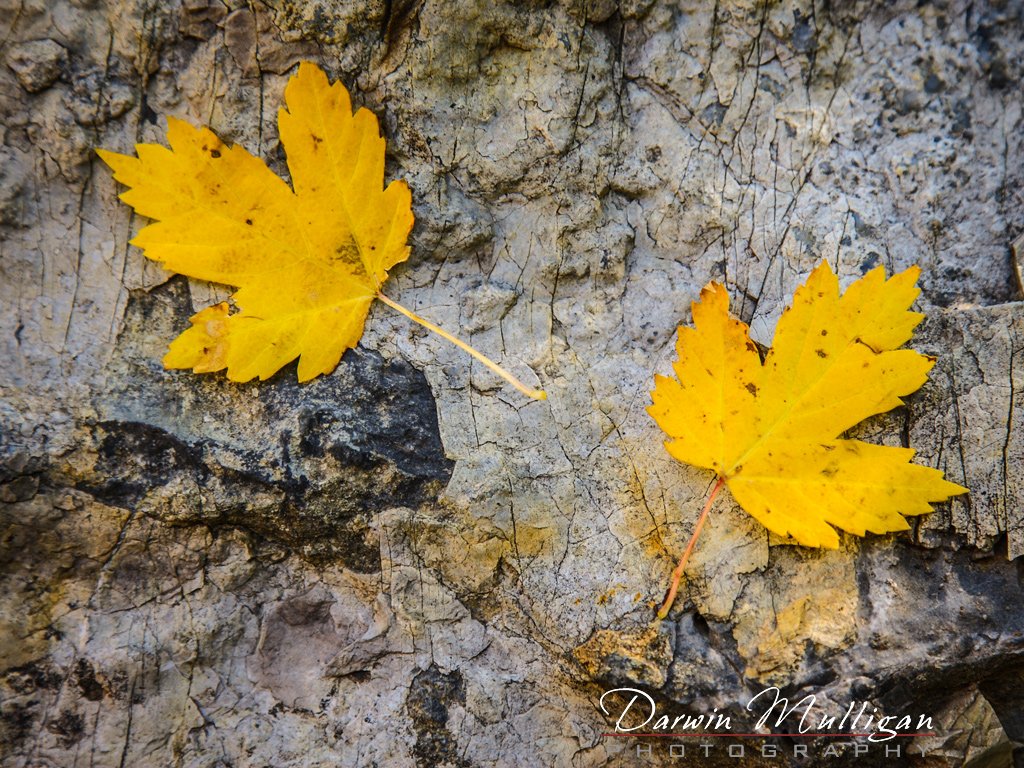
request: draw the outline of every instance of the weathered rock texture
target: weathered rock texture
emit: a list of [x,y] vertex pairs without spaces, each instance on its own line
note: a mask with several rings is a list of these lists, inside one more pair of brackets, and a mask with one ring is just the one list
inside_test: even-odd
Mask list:
[[[1024,734],[1024,320],[1009,245],[1024,230],[1023,13],[1020,2],[655,2],[648,0],[507,3],[379,0],[251,3],[204,0],[3,0],[0,33],[0,395],[3,588],[0,592],[0,760],[4,766],[587,766],[635,764],[637,744],[651,744],[653,763],[675,764],[663,742],[601,737],[614,725],[596,706],[604,689],[641,687],[674,712],[728,711],[738,732],[754,726],[742,705],[767,684],[842,709],[854,699],[888,713],[932,713],[940,735],[901,743],[918,766],[1005,765]],[[207,124],[285,171],[275,120],[286,77],[300,59],[315,59],[381,117],[389,148],[388,177],[410,180],[417,219],[411,260],[395,271],[389,292],[547,389],[549,401],[528,403],[454,348],[378,305],[362,342],[330,376],[300,388],[292,368],[259,385],[162,370],[162,350],[194,310],[227,295],[227,289],[168,277],[127,243],[139,226],[91,149],[161,141],[166,114]],[[924,325],[914,346],[940,356],[929,384],[902,409],[858,428],[869,440],[915,445],[922,460],[973,490],[897,536],[844,537],[839,551],[810,551],[777,541],[729,502],[716,507],[670,621],[650,621],[711,478],[670,460],[645,409],[654,373],[668,371],[675,329],[708,279],[725,281],[740,315],[764,344],[791,291],[820,259],[828,259],[847,282],[873,266],[922,266]],[[829,764],[888,764],[879,749],[858,758],[847,745]],[[744,762],[715,749],[701,764],[760,765],[751,741]]]

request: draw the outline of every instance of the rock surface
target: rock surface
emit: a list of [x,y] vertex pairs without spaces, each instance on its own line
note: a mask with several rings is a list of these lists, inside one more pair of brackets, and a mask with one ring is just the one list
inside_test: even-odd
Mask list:
[[[633,765],[650,741],[601,737],[616,724],[597,705],[608,688],[640,687],[673,713],[728,712],[737,732],[755,726],[745,701],[769,685],[842,712],[854,700],[886,713],[932,714],[938,735],[900,741],[916,766],[1009,765],[1024,729],[1024,313],[1009,246],[1024,229],[1024,11],[1018,2],[674,3],[633,0],[510,4],[411,0],[293,3],[2,0],[0,195],[0,563],[0,765],[382,766]],[[166,114],[205,124],[285,170],[275,120],[286,78],[301,59],[314,59],[381,117],[389,148],[388,177],[409,179],[417,218],[411,260],[393,272],[390,293],[548,390],[549,401],[528,403],[454,348],[377,305],[362,341],[332,375],[300,388],[292,366],[261,385],[162,370],[162,350],[194,310],[226,297],[229,289],[169,277],[127,243],[139,227],[92,150],[161,141]],[[973,492],[918,521],[909,535],[843,539],[839,551],[805,550],[775,539],[729,502],[715,507],[670,621],[650,622],[710,482],[705,473],[672,462],[645,410],[654,373],[669,370],[675,329],[708,279],[724,280],[741,317],[765,345],[790,293],[823,257],[849,282],[873,266],[923,266],[920,309],[930,314],[913,345],[940,358],[929,383],[902,408],[857,428],[865,439],[907,445]],[[698,761],[709,766],[801,763],[785,738],[776,761],[762,759],[753,740],[740,760],[720,746]],[[890,764],[880,746],[863,756],[841,743],[830,765]],[[665,744],[654,741],[650,762],[677,765]]]

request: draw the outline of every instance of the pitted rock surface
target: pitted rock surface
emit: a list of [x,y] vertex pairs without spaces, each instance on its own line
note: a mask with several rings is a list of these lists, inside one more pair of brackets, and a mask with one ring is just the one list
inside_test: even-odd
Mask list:
[[[1024,314],[1010,246],[1024,231],[1024,7],[1014,2],[761,2],[382,0],[282,2],[0,1],[0,458],[1,570],[0,765],[634,766],[637,740],[602,737],[616,724],[597,704],[610,687],[640,687],[673,714],[722,711],[738,730],[755,726],[743,703],[768,686],[839,709],[864,700],[884,713],[931,713],[942,733],[901,742],[916,766],[1008,765],[1024,735],[1024,520]],[[128,244],[140,227],[92,150],[162,141],[166,114],[205,124],[286,172],[275,120],[286,78],[302,59],[314,59],[380,117],[389,148],[386,176],[410,181],[416,217],[411,260],[394,271],[387,292],[548,391],[547,402],[527,402],[455,348],[376,305],[361,342],[331,375],[300,387],[292,365],[267,382],[243,385],[161,368],[162,352],[193,311],[228,297],[231,289],[168,276]],[[918,458],[972,489],[897,536],[844,537],[838,551],[802,550],[774,538],[728,500],[716,505],[669,621],[651,621],[712,478],[672,461],[645,409],[654,374],[669,371],[676,330],[707,280],[722,281],[757,342],[766,344],[791,292],[822,258],[848,283],[873,267],[922,266],[920,309],[929,315],[912,344],[940,358],[928,384],[902,408],[857,427],[860,438],[917,448]],[[752,741],[742,761],[720,749],[701,759],[705,765],[761,765]],[[830,765],[888,765],[878,749],[863,757],[845,747]],[[655,744],[651,764],[678,764]],[[778,764],[800,764],[785,740]]]

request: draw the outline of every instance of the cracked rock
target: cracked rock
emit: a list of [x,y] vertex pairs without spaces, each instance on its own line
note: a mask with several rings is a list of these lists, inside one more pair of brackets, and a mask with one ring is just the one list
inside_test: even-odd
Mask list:
[[[607,738],[617,714],[598,704],[611,687],[637,688],[673,717],[716,710],[744,733],[758,727],[746,702],[769,686],[841,714],[853,700],[885,714],[930,714],[935,734],[899,740],[904,764],[925,768],[1023,765],[1024,606],[1024,306],[1011,246],[1024,234],[1024,5],[996,0],[763,2],[328,0],[245,4],[212,0],[0,2],[4,24],[0,104],[0,766],[153,766],[624,766],[637,764],[636,738]],[[379,117],[387,145],[385,178],[409,181],[416,219],[410,259],[391,273],[385,292],[547,391],[548,401],[527,402],[471,358],[377,302],[361,340],[332,374],[299,386],[293,365],[267,381],[233,385],[222,376],[163,370],[160,358],[194,312],[230,297],[231,287],[172,277],[129,244],[144,223],[117,199],[121,190],[92,151],[164,143],[167,115],[207,126],[289,177],[275,122],[287,79],[300,59],[313,59]],[[929,380],[903,407],[859,425],[850,435],[881,444],[913,446],[917,458],[972,490],[893,535],[843,536],[838,550],[806,550],[770,535],[724,493],[714,506],[667,621],[651,621],[713,478],[671,459],[646,409],[655,374],[669,373],[677,330],[707,281],[720,281],[757,342],[766,346],[793,291],[826,258],[845,286],[872,268],[922,267],[917,309],[928,316],[911,345],[938,358]],[[702,766],[890,766],[884,752],[807,739],[808,760],[795,756],[793,740],[765,738],[781,755],[765,762],[753,738],[742,761],[721,748],[695,758]],[[679,765],[659,738],[649,764]]]

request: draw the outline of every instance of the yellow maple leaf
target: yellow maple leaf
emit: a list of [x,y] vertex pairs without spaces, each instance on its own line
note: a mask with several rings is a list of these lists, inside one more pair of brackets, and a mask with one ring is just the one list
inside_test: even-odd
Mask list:
[[702,290],[699,302],[693,302],[693,328],[679,327],[674,377],[656,376],[649,413],[670,438],[665,447],[677,460],[714,471],[719,477],[676,572],[660,617],[667,615],[687,559],[717,491],[726,485],[737,503],[770,530],[806,546],[836,548],[839,542],[835,526],[856,535],[907,530],[906,517],[931,512],[931,504],[968,490],[944,479],[941,471],[911,463],[913,449],[879,446],[838,436],[866,418],[892,409],[924,383],[935,359],[901,347],[924,316],[908,309],[918,294],[916,266],[887,280],[880,266],[839,294],[838,278],[824,261],[795,293],[792,305],[781,317],[763,364],[745,324],[731,317],[726,289],[713,281]]
[[333,371],[345,351],[358,343],[373,299],[378,299],[452,341],[531,397],[543,398],[543,391],[530,389],[480,353],[380,293],[390,269],[409,257],[407,238],[413,225],[410,190],[404,180],[383,185],[385,145],[376,117],[364,107],[353,113],[349,93],[339,81],[333,84],[316,65],[303,62],[285,88],[286,107],[278,111],[279,136],[286,153],[292,188],[242,147],[226,145],[211,131],[168,117],[169,148],[151,144],[136,145],[137,157],[98,150],[118,181],[130,187],[120,198],[153,222],[131,241],[166,269],[192,277],[239,287],[231,299],[240,311],[232,313],[227,302],[204,309],[191,318],[192,325],[173,342],[163,362],[167,368],[190,368],[199,373],[226,369],[229,380],[266,379],[297,357],[300,382]]

